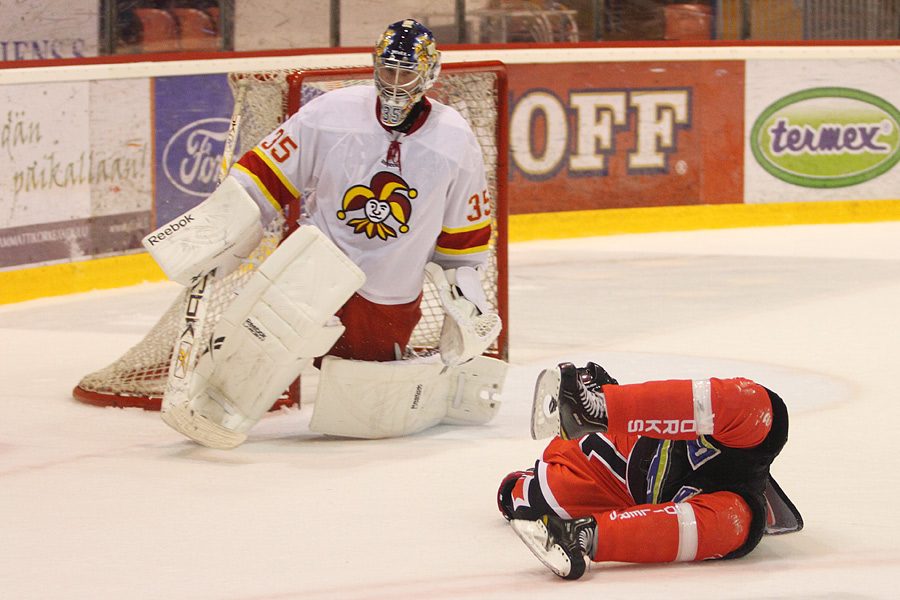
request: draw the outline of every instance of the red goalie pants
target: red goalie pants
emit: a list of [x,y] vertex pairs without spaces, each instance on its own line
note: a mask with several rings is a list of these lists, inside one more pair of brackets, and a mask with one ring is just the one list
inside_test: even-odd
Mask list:
[[346,330],[327,354],[347,359],[382,362],[395,360],[394,344],[398,344],[401,350],[405,350],[413,331],[421,316],[420,304],[422,296],[407,304],[391,305],[377,304],[366,299],[355,293],[337,313]]

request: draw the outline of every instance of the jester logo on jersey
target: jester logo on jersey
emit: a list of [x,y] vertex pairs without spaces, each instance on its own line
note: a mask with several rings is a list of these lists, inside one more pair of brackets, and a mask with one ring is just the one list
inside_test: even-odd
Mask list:
[[372,177],[369,186],[360,185],[353,186],[345,192],[342,202],[342,210],[337,211],[337,217],[342,221],[348,216],[348,212],[363,210],[364,216],[348,220],[347,225],[353,227],[356,233],[364,233],[371,239],[377,236],[383,240],[397,236],[396,230],[385,222],[391,217],[399,224],[399,233],[405,233],[409,230],[408,224],[412,209],[410,199],[416,197],[418,191],[410,187],[402,178],[392,173],[382,171]]

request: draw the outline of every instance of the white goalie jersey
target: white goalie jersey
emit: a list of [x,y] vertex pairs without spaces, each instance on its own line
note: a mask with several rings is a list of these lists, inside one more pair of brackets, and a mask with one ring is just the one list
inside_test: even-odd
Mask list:
[[491,233],[490,205],[480,147],[466,121],[453,109],[430,100],[426,117],[404,135],[381,126],[376,113],[377,94],[371,85],[334,90],[308,103],[240,159],[231,172],[258,204],[266,217],[303,194],[306,219],[317,227],[366,274],[366,282],[359,292],[365,299],[382,304],[402,304],[414,300],[422,290],[424,267],[431,260],[448,270],[462,266],[480,266],[486,261]]

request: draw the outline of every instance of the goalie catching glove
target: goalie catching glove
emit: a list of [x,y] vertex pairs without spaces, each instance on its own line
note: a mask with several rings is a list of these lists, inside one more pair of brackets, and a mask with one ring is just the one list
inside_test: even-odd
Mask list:
[[502,328],[502,321],[498,314],[490,312],[478,272],[473,267],[463,267],[446,271],[434,263],[427,263],[426,274],[438,291],[444,313],[444,318],[440,338],[440,351],[443,362],[450,366],[460,365],[484,353],[498,337]]

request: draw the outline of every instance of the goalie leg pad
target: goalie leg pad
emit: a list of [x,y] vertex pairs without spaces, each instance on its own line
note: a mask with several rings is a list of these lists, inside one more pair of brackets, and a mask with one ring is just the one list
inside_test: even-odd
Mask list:
[[450,370],[451,389],[449,394],[447,412],[441,423],[456,425],[478,425],[485,424],[492,420],[498,412],[501,404],[498,396],[502,391],[509,364],[501,360],[484,356],[479,356],[464,364]]
[[458,425],[477,425],[489,422],[499,412],[500,402],[497,396],[502,390],[508,366],[506,362],[488,357],[478,357],[462,366],[447,369],[435,356],[429,359],[376,362],[346,360],[328,356],[323,361],[310,429],[318,433],[368,439],[395,437],[413,434],[440,423]]
[[[190,381],[188,421],[205,420],[202,426],[184,422],[184,407],[179,412],[181,420],[164,416],[165,421],[185,435],[205,445],[223,447],[218,440],[224,435],[213,425],[244,435],[263,416],[311,359],[327,352],[344,330],[333,315],[364,282],[364,274],[315,227],[301,227],[274,251],[251,278],[220,318],[210,339],[210,350],[199,361]],[[207,436],[206,431],[216,431],[215,435]]]
[[228,177],[208,198],[192,209],[144,237],[142,243],[170,280],[189,286],[205,274],[215,270],[220,277],[237,269],[259,244],[263,236],[263,229],[260,220],[260,210],[257,204],[234,178]]
[[328,356],[323,359],[313,415],[309,427],[314,432],[339,436],[368,439],[395,437],[413,434],[438,424],[445,415],[450,383],[448,372],[444,372],[444,365],[438,361],[423,362],[409,361],[374,362],[349,360]]

